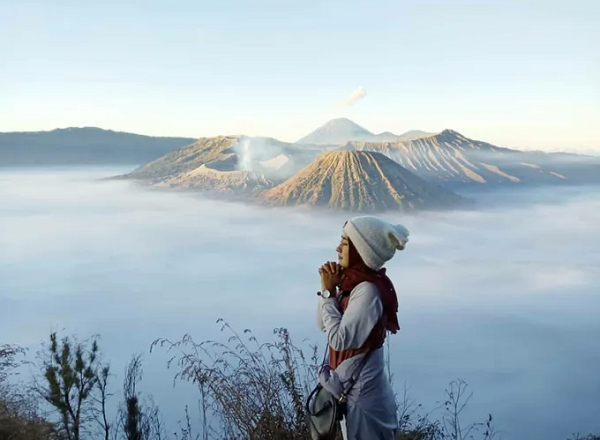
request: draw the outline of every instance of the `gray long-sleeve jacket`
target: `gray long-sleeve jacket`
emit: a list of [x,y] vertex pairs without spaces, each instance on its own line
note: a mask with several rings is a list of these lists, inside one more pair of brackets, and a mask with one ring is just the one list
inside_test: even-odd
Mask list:
[[[398,424],[394,393],[385,371],[383,347],[372,352],[348,396],[347,403],[347,414],[342,428],[345,440],[394,440]],[[317,325],[327,336],[329,345],[336,351],[360,348],[366,341],[376,323],[382,318],[383,306],[376,286],[368,282],[362,282],[351,291],[347,308],[343,315],[339,311],[336,300],[332,298],[326,299],[320,298],[317,310]],[[344,361],[333,371],[329,366],[327,360],[319,375],[320,384],[336,397],[340,396],[348,381],[365,355],[361,354]]]

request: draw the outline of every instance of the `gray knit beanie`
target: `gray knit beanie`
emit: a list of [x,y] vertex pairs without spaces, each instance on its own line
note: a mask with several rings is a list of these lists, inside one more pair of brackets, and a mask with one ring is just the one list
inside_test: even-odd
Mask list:
[[373,270],[378,270],[382,268],[386,262],[394,256],[396,250],[403,250],[408,242],[409,231],[404,226],[399,224],[395,225],[377,217],[371,216],[362,216],[350,219],[343,228],[343,232],[347,235],[366,265]]

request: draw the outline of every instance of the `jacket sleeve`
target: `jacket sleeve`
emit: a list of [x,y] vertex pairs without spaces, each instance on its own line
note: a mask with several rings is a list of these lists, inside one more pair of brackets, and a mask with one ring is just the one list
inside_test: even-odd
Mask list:
[[373,328],[381,319],[383,312],[383,307],[377,287],[373,284],[368,282],[363,282],[355,287],[351,292],[347,309],[343,315],[339,310],[335,299],[320,299],[318,314],[321,318],[322,328],[327,333],[329,345],[336,351],[360,348],[368,338]]
[[319,302],[316,311],[316,320],[317,326],[319,330],[324,332],[325,330],[325,326],[324,326],[322,309],[324,300],[320,297],[319,298]]

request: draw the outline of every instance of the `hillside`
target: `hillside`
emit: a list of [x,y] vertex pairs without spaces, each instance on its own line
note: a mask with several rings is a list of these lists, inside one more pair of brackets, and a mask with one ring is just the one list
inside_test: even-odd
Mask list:
[[199,167],[195,169],[165,180],[154,185],[159,188],[169,188],[186,189],[225,195],[230,194],[250,194],[273,186],[272,182],[262,175],[249,171],[233,170],[235,171],[222,171],[209,167],[205,163]]
[[237,157],[235,157],[232,147],[238,142],[239,137],[235,136],[219,136],[212,138],[201,138],[186,146],[169,153],[132,171],[122,177],[134,179],[143,179],[160,180],[170,178],[192,170],[207,162],[220,162],[224,165],[230,163],[233,168],[237,163]]
[[0,167],[15,166],[86,165],[102,165],[121,164],[132,165],[146,163],[194,141],[192,138],[170,137],[154,137],[114,131],[91,127],[84,128],[71,128],[34,132],[16,132],[0,133]]
[[201,138],[183,148],[179,149],[138,168],[122,177],[133,179],[146,179],[155,182],[173,178],[197,169],[204,164],[215,170],[224,171],[247,171],[263,174],[270,179],[283,181],[299,169],[309,163],[323,151],[317,147],[285,143],[272,138],[239,136],[220,136],[211,138]]
[[460,205],[464,200],[459,196],[440,187],[429,184],[382,154],[368,152],[346,151],[338,151],[324,154],[285,182],[265,192],[261,197],[262,203],[273,206],[285,206],[306,205],[324,207],[331,209],[371,212],[390,210],[399,210],[408,211],[420,209],[452,208]]
[[369,151],[381,153],[428,181],[452,187],[471,184],[488,184],[493,185],[527,183],[561,183],[570,178],[560,173],[563,168],[559,161],[553,161],[550,154],[525,152],[498,147],[491,144],[470,139],[457,132],[450,130],[445,130],[439,134],[400,142],[350,142],[342,149],[346,150]]
[[[396,140],[394,141],[406,141],[414,139],[426,137],[434,135],[435,133],[426,132],[421,130],[411,130],[407,132],[406,132],[399,136],[398,135]],[[377,141],[386,141],[381,139]]]

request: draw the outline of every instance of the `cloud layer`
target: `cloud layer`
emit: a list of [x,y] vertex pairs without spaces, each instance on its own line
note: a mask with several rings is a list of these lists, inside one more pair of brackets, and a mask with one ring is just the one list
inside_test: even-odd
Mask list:
[[[133,352],[145,353],[143,389],[161,406],[166,420],[180,420],[186,403],[195,409],[196,389],[179,384],[172,389],[173,370],[166,369],[167,353],[146,351],[157,336],[178,339],[188,331],[197,340],[221,338],[216,320],[223,317],[237,329],[251,328],[261,340],[271,340],[274,327],[289,327],[297,344],[304,338],[324,344],[314,322],[319,264],[332,259],[346,214],[312,216],[309,212],[270,209],[204,200],[197,195],[141,191],[124,182],[92,182],[88,172],[3,173],[0,179],[0,332],[4,341],[31,347],[34,353],[52,328],[84,336],[102,333],[102,345],[116,375],[115,384]],[[595,244],[600,242],[600,192],[552,188],[548,200],[541,192],[506,194],[507,203],[476,212],[434,213],[416,216],[386,215],[387,219],[405,224],[411,232],[411,243],[387,265],[399,293],[401,332],[390,339],[392,368],[399,393],[406,382],[412,397],[428,407],[443,398],[443,388],[454,378],[466,379],[474,394],[466,416],[473,421],[483,420],[491,411],[505,439],[562,440],[577,431],[595,430],[600,409],[600,379],[596,373],[600,358],[600,331],[600,255]],[[105,170],[94,173],[93,178],[113,173]]]

